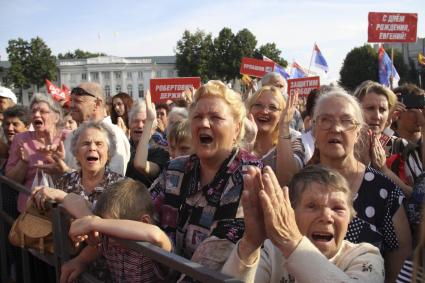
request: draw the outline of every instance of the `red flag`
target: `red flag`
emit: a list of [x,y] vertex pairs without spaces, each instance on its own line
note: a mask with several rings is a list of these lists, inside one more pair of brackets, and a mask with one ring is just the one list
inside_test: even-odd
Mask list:
[[71,104],[71,98],[70,94],[71,92],[69,88],[64,84],[62,84],[62,91],[64,92],[65,96],[65,104],[63,106],[67,108],[70,108]]
[[47,92],[52,95],[53,99],[54,99],[59,102],[67,99],[64,91],[60,88],[55,85],[49,81],[50,80],[45,79]]

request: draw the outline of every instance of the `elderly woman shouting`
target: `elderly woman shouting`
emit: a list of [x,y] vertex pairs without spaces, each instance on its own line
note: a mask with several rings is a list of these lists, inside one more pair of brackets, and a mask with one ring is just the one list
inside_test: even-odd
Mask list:
[[[53,146],[58,147],[65,138],[67,131],[62,131],[59,127],[62,114],[61,107],[49,96],[42,94],[35,94],[30,102],[31,122],[35,131],[28,131],[17,134],[14,138],[9,151],[9,157],[7,162],[5,175],[15,181],[24,185],[29,189],[32,189],[32,185],[37,172],[37,165],[48,162],[48,157],[40,149]],[[18,210],[23,211],[25,207],[25,203],[27,199],[27,195],[20,194],[18,200]]]
[[[286,187],[282,190],[272,170],[267,166],[261,175],[260,170],[250,167],[244,179],[245,187],[242,200],[245,217],[245,234],[236,246],[223,268],[223,272],[248,282],[384,282],[384,270],[383,259],[377,248],[367,243],[353,244],[344,240],[350,220],[355,214],[352,204],[352,193],[345,179],[336,171],[318,165],[307,167],[295,175],[290,184],[290,190]],[[264,249],[260,250],[264,242]]]
[[[106,125],[101,122],[89,122],[81,125],[76,131],[72,140],[72,153],[78,162],[80,169],[76,171],[65,174],[57,180],[55,188],[43,187],[37,187],[33,192],[32,196],[36,204],[39,208],[43,207],[46,200],[53,200],[57,202],[63,202],[66,197],[69,193],[74,193],[81,196],[93,204],[101,193],[111,184],[123,178],[122,176],[108,169],[107,165],[110,158],[114,155],[116,148],[116,142],[114,134]],[[67,210],[76,217],[82,216],[87,212],[81,211],[64,201],[64,205]]]
[[242,176],[245,165],[258,165],[262,164],[254,157],[237,146],[243,134],[242,122],[245,115],[245,109],[240,97],[220,81],[210,81],[196,91],[190,111],[190,119],[192,138],[192,143],[195,154],[174,159],[170,162],[153,184],[150,189],[157,211],[160,217],[159,224],[174,242],[176,253],[217,270],[221,268],[234,244],[242,236],[244,228],[243,214],[240,208],[240,198],[243,188],[243,180]]

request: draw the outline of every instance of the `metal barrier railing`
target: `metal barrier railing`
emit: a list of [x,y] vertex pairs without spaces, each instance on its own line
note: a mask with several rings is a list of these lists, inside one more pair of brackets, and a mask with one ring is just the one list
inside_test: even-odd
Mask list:
[[[128,248],[139,252],[164,266],[188,276],[198,281],[210,283],[231,283],[242,282],[219,272],[211,270],[206,267],[182,257],[165,251],[149,243],[143,242],[137,242],[128,240],[116,239],[122,244]],[[53,234],[55,254],[43,257],[44,260],[55,267],[57,283],[59,282],[61,265],[72,257],[70,251],[68,232],[70,216],[66,210],[60,205],[52,204],[53,212]],[[0,255],[1,263],[0,267],[1,275],[1,282],[8,282],[8,272],[7,251],[6,247],[8,243],[7,235],[8,227],[12,225],[15,218],[7,213],[4,209],[3,205],[4,201],[3,197],[5,192],[9,189],[16,193],[21,192],[29,194],[29,191],[23,186],[11,180],[4,176],[0,176]],[[28,255],[28,250],[20,248],[24,283],[31,283]],[[96,283],[100,282],[88,273],[83,273],[80,278],[80,281],[90,283]]]

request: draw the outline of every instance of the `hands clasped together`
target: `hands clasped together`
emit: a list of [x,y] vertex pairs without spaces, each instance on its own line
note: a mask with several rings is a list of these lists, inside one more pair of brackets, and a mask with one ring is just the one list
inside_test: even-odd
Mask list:
[[265,239],[270,239],[273,244],[280,249],[284,256],[288,257],[298,245],[302,238],[295,219],[295,214],[290,202],[287,187],[281,188],[275,175],[271,168],[266,166],[262,173],[259,168],[249,167],[244,178],[244,190],[242,199],[245,221],[245,233],[240,243],[239,252],[242,259],[249,262],[254,261],[257,257],[261,246]]

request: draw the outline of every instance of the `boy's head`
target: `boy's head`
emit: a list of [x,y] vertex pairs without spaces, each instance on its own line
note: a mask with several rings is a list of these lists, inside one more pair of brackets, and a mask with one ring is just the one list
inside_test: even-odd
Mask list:
[[96,204],[95,210],[95,214],[103,218],[116,219],[124,219],[144,222],[147,223],[153,223],[154,211],[154,207],[149,192],[143,183],[129,179],[125,179],[111,185],[110,188],[104,191],[99,198]]
[[189,155],[192,153],[191,135],[191,131],[190,127],[189,120],[185,119],[173,123],[169,126],[167,135],[168,139],[169,149],[170,158],[173,159],[180,156]]
[[15,135],[22,132],[27,131],[30,124],[30,117],[28,108],[24,106],[14,105],[16,106],[11,107],[4,111],[3,116],[4,114],[3,127],[4,133],[6,137],[9,144],[11,144]]

